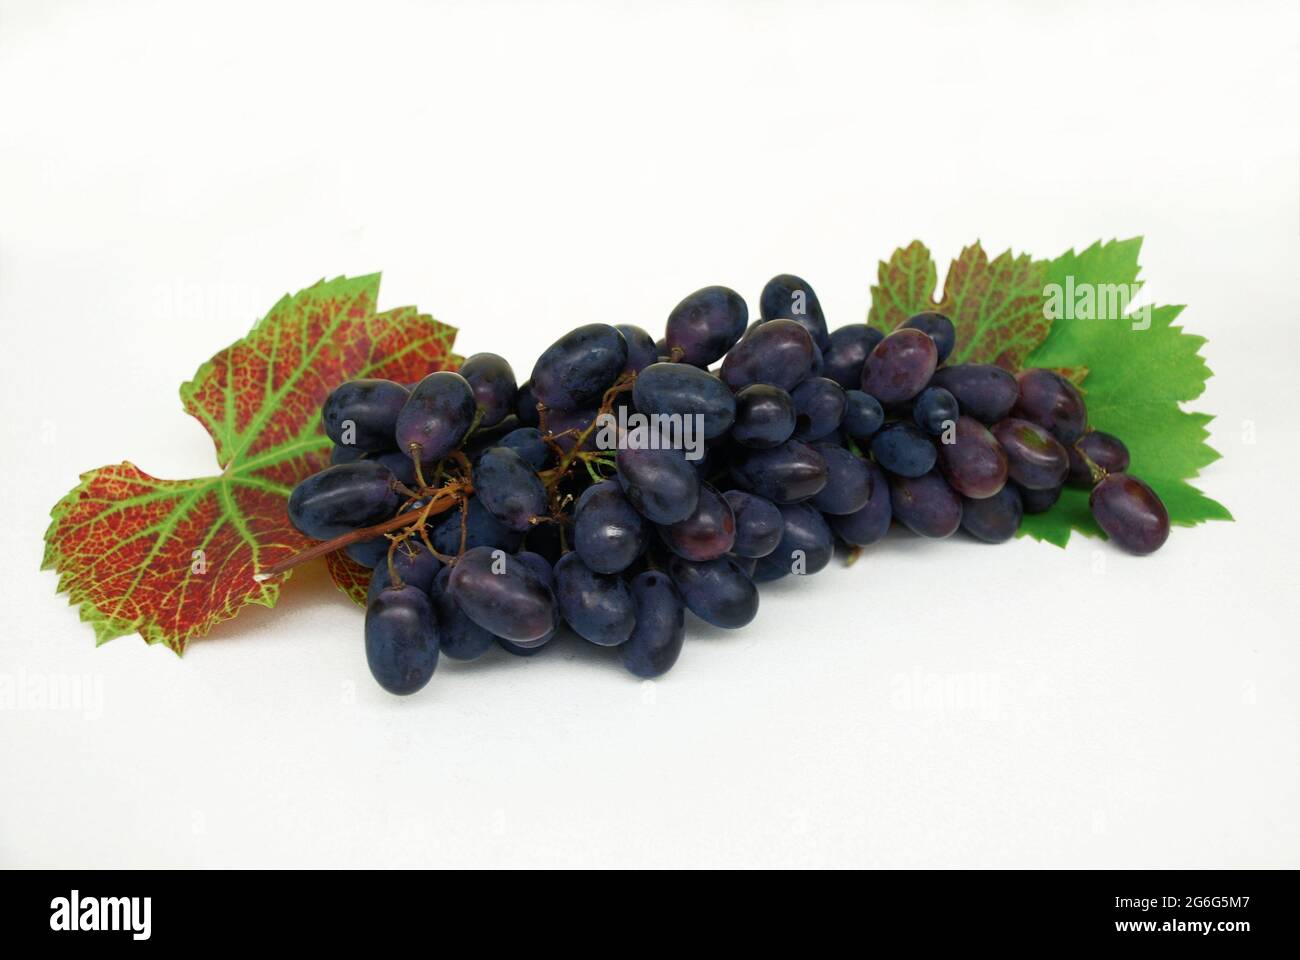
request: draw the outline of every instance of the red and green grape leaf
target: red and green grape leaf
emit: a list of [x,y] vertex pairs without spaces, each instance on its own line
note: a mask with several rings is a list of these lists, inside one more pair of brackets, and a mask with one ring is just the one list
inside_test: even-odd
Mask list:
[[[1230,511],[1187,482],[1221,455],[1207,445],[1209,414],[1186,411],[1181,405],[1198,397],[1212,373],[1199,352],[1206,339],[1187,333],[1173,322],[1181,315],[1182,306],[1152,306],[1148,318],[1144,310],[1090,310],[1085,313],[1106,313],[1107,319],[1084,318],[1067,313],[1053,320],[1050,335],[1028,359],[1027,366],[1086,367],[1089,372],[1084,385],[1090,426],[1117,435],[1130,449],[1132,473],[1150,484],[1164,502],[1174,525],[1190,526],[1213,519],[1232,520]],[[1141,238],[1095,244],[1080,253],[1069,251],[1048,264],[1046,283],[1060,290],[1093,290],[1099,303],[1104,290],[1112,291],[1107,303],[1128,305],[1137,295]],[[1051,511],[1025,517],[1020,533],[1063,546],[1075,530],[1094,537],[1102,535],[1088,509],[1088,491],[1066,488]]]
[[948,268],[941,300],[935,298],[937,271],[929,250],[917,240],[897,250],[888,261],[879,264],[877,285],[872,286],[868,324],[890,333],[912,315],[925,311],[938,311],[951,318],[956,329],[956,345],[948,363],[995,363],[1012,370],[1021,369],[1025,360],[1045,339],[1052,324],[1045,315],[1043,294],[1047,264],[1024,255],[1014,256],[1008,250],[990,261],[978,241],[964,249]]
[[335,585],[358,606],[365,608],[372,570],[352,560],[343,550],[336,550],[326,555],[325,559],[328,571]]
[[[187,644],[249,604],[275,605],[283,578],[255,581],[255,574],[312,544],[289,525],[285,503],[294,484],[328,464],[330,444],[320,425],[319,409],[328,392],[345,379],[368,376],[411,382],[433,370],[455,366],[453,329],[408,306],[380,313],[376,309],[380,277],[376,275],[320,282],[278,302],[245,338],[216,354],[180,390],[183,408],[202,423],[214,440],[219,474],[198,479],[160,481],[127,462],[90,471],[53,509],[42,566],[58,572],[60,588],[94,628],[98,644],[131,632],[181,653]],[[360,576],[344,564],[333,563],[330,569],[341,589],[354,597]]]

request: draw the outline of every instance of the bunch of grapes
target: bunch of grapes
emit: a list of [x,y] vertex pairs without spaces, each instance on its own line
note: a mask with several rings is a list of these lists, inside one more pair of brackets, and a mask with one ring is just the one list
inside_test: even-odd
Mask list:
[[436,371],[413,386],[373,379],[344,382],[323,404],[324,427],[335,444],[331,466],[299,483],[289,501],[289,515],[297,530],[323,542],[310,555],[340,549],[371,570],[364,643],[371,672],[386,691],[409,695],[429,682],[440,655],[472,661],[497,644],[516,656],[534,655],[566,627],[590,643],[615,648],[624,666],[641,678],[658,676],[674,666],[684,641],[685,610],[718,627],[743,628],[758,611],[758,583],[817,572],[829,564],[838,542],[855,553],[883,538],[894,521],[925,538],[945,538],[960,530],[982,542],[1000,543],[1014,536],[1024,514],[1049,510],[1066,484],[1090,488],[1092,515],[1114,543],[1135,555],[1157,550],[1168,536],[1169,515],[1152,489],[1128,473],[1129,453],[1120,439],[1088,427],[1085,402],[1074,384],[1050,369],[1011,372],[989,364],[944,364],[956,344],[953,322],[939,313],[919,313],[889,335],[860,323],[829,332],[814,290],[797,276],[781,275],[767,283],[753,324],[742,296],[722,286],[698,290],[673,308],[660,341],[635,325],[591,324],[569,331],[544,352],[522,386],[504,358],[486,352],[468,358],[458,372]]

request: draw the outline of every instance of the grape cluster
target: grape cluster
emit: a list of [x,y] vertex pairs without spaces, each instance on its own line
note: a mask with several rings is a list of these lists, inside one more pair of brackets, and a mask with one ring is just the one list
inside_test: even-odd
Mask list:
[[741,628],[755,618],[760,582],[819,572],[829,563],[838,542],[855,552],[883,538],[894,521],[922,537],[943,538],[960,531],[989,544],[1011,539],[1025,514],[1048,510],[1067,484],[1091,489],[1092,515],[1114,543],[1134,554],[1152,553],[1169,534],[1168,512],[1151,488],[1126,472],[1130,455],[1120,439],[1088,427],[1084,398],[1072,383],[1053,370],[1028,369],[1017,375],[992,364],[945,364],[956,343],[954,324],[939,312],[918,313],[889,335],[860,323],[829,331],[815,292],[801,278],[782,274],[765,285],[754,322],[741,295],[722,286],[693,292],[671,311],[662,340],[633,325],[589,324],[568,332],[543,353],[523,385],[502,357],[484,352],[411,385],[373,379],[344,382],[323,404],[324,427],[334,444],[331,466],[298,484],[288,510],[295,528],[373,570],[364,629],[367,659],[375,679],[391,693],[410,694],[428,683],[440,655],[471,661],[496,644],[519,656],[533,655],[566,627],[590,643],[615,648],[624,666],[642,678],[671,669],[683,645],[685,610],[718,627]]

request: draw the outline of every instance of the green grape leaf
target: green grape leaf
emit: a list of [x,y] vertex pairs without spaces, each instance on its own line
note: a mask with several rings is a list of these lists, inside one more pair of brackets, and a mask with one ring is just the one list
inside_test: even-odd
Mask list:
[[[1091,427],[1119,436],[1131,452],[1131,472],[1151,485],[1164,501],[1174,525],[1191,526],[1211,519],[1232,520],[1229,510],[1187,482],[1221,455],[1207,445],[1209,414],[1186,411],[1180,405],[1199,397],[1211,372],[1199,351],[1206,341],[1174,324],[1184,309],[1180,306],[1132,307],[1140,289],[1138,257],[1142,241],[1138,238],[1095,244],[1078,254],[1071,250],[1047,264],[1044,298],[1053,317],[1050,335],[1028,359],[1027,366],[1086,367],[1089,372],[1083,384]],[[1073,531],[1102,536],[1088,509],[1088,492],[1067,487],[1051,511],[1025,517],[1020,533],[1064,547]]]
[[[291,489],[301,479],[329,464],[330,442],[320,426],[320,405],[331,390],[345,379],[368,376],[409,382],[458,362],[451,352],[455,330],[410,307],[376,312],[380,275],[324,281],[280,300],[246,337],[212,357],[180,391],[184,408],[204,425],[214,440],[219,473],[195,480],[158,480],[128,462],[91,471],[53,508],[42,566],[58,572],[58,584],[94,628],[99,644],[131,632],[182,653],[187,643],[250,604],[274,606],[284,578],[254,579],[259,572],[300,552],[313,543],[290,526],[285,505]],[[351,597],[364,592],[363,575],[349,563],[330,564],[336,583]]]

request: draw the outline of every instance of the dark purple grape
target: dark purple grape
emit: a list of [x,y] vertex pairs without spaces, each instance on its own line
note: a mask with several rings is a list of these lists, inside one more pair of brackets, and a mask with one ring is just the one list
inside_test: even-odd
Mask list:
[[1002,543],[1012,538],[1018,529],[1023,513],[1021,497],[1014,485],[1008,484],[994,496],[978,500],[963,498],[961,526],[970,536],[987,543]]
[[1054,371],[1040,368],[1024,370],[1018,377],[1019,396],[1013,411],[1014,416],[1043,426],[1065,446],[1072,445],[1083,433],[1087,420],[1086,407],[1079,391],[1072,383]]
[[642,370],[635,381],[633,395],[636,408],[640,413],[648,415],[674,415],[700,418],[705,439],[712,439],[724,433],[731,427],[736,415],[736,400],[731,391],[722,381],[703,370],[685,363],[654,363]]
[[347,463],[351,463],[364,458],[367,452],[356,447],[336,445],[331,448],[330,465],[336,465]]
[[862,371],[861,390],[877,398],[885,408],[901,406],[923,390],[935,372],[937,361],[937,350],[933,339],[921,331],[909,329],[899,329],[884,338],[867,357]]
[[519,386],[516,393],[515,412],[521,426],[526,427],[536,427],[540,425],[536,398],[532,391],[531,381],[527,381]]
[[511,413],[492,426],[484,428],[477,428],[471,432],[462,445],[462,452],[468,457],[472,464],[476,464],[483,452],[493,447],[502,446],[504,438],[519,427],[518,418]]
[[[467,550],[479,547],[498,548],[512,553],[520,547],[523,538],[521,533],[509,529],[496,518],[476,496],[468,499],[468,511],[465,523]],[[457,555],[460,551],[462,521],[460,508],[455,508],[444,513],[434,529],[432,538],[435,548],[443,555]]]
[[685,604],[696,616],[715,626],[731,629],[740,628],[751,622],[756,614],[759,600],[757,588],[735,558],[725,556],[698,563],[674,556],[670,562],[669,573]]
[[[401,451],[394,450],[377,455],[373,459],[388,468],[399,482],[409,487],[415,488],[419,484],[414,462],[409,455]],[[431,472],[435,464],[427,464]]]
[[727,353],[743,334],[748,323],[748,309],[742,297],[733,290],[720,286],[709,286],[696,291],[682,300],[671,312],[666,325],[665,348],[669,355],[675,347],[684,351],[682,359],[687,363],[700,367],[706,367]]
[[918,478],[890,477],[890,500],[894,518],[918,535],[930,538],[944,538],[952,535],[960,526],[962,514],[962,500],[936,470]]
[[673,553],[688,560],[699,561],[711,560],[731,552],[735,541],[736,521],[730,504],[708,484],[701,483],[696,510],[682,521],[657,528],[663,541]]
[[630,589],[636,605],[636,622],[629,640],[618,647],[619,660],[634,675],[647,679],[659,676],[667,672],[677,661],[683,645],[685,634],[684,606],[680,594],[668,576],[660,571],[647,570],[631,580]]
[[464,361],[458,371],[470,384],[478,405],[482,411],[479,428],[494,426],[508,415],[514,414],[517,389],[516,377],[509,363],[502,356],[485,352],[473,355]]
[[619,575],[597,573],[585,565],[577,553],[572,552],[562,557],[555,567],[555,594],[561,615],[574,631],[588,641],[601,646],[616,646],[628,640],[635,626],[636,610],[634,600],[626,582]]
[[436,669],[439,649],[439,633],[427,592],[414,586],[391,587],[382,591],[368,604],[365,621],[365,647],[367,660],[374,679],[388,692],[399,695],[410,695],[426,685]]
[[647,542],[645,521],[627,499],[616,481],[608,480],[589,486],[578,500],[574,510],[573,542],[575,550],[589,568],[598,573],[619,573],[629,566],[642,554]]
[[1071,486],[1089,489],[1096,483],[1092,471],[1086,460],[1090,460],[1105,474],[1126,472],[1130,462],[1129,450],[1118,437],[1101,431],[1088,431],[1067,449],[1070,463],[1067,481]]
[[574,410],[598,404],[607,389],[612,386],[627,364],[628,346],[621,333],[611,325],[596,323],[579,327],[567,333],[544,351],[534,367],[530,381],[532,394],[550,410]]
[[901,325],[902,328],[915,329],[925,333],[934,340],[938,354],[938,362],[943,363],[951,353],[956,344],[956,333],[952,321],[945,315],[935,312],[923,312],[912,316]]
[[507,528],[519,532],[526,532],[548,514],[547,491],[536,471],[513,450],[502,445],[484,451],[475,469],[473,481],[475,493],[489,511]]
[[810,377],[798,385],[791,394],[796,414],[795,438],[802,440],[818,440],[838,430],[843,420],[846,407],[845,390],[834,381],[823,377]]
[[699,480],[697,472],[681,451],[670,449],[635,449],[625,446],[617,451],[616,460],[619,481],[625,495],[636,510],[653,523],[670,524],[685,519],[694,511],[698,500]]
[[896,421],[885,425],[871,438],[870,449],[873,457],[885,470],[897,476],[914,477],[922,476],[934,467],[937,457],[935,445],[929,436],[911,423],[904,421]]
[[729,555],[736,563],[738,568],[747,576],[752,580],[756,571],[758,559],[739,556],[733,553]]
[[551,590],[525,563],[511,562],[505,554],[486,546],[469,549],[455,564],[448,580],[446,593],[472,621],[497,636],[517,642],[536,641],[554,629],[555,598]]
[[551,450],[548,444],[543,440],[539,429],[535,427],[519,427],[501,438],[500,445],[512,449],[535,470],[543,470],[551,456]]
[[981,499],[994,495],[1004,486],[1008,476],[1008,464],[1006,455],[991,432],[973,417],[963,415],[958,418],[951,435],[946,434],[938,445],[938,461],[945,478],[955,491],[972,499]]
[[449,454],[460,445],[473,423],[478,405],[470,384],[460,374],[449,371],[437,371],[427,376],[416,385],[397,419],[396,436],[398,449],[427,462],[436,462]]
[[537,577],[549,587],[553,588],[554,564],[545,557],[538,553],[526,550],[520,550],[514,556],[514,561],[525,564]]
[[796,419],[794,402],[789,393],[778,387],[763,383],[755,383],[745,387],[735,395],[736,407],[736,418],[732,430],[732,437],[737,443],[757,449],[767,449],[780,445],[793,435]]
[[941,387],[929,387],[920,394],[913,405],[913,419],[924,431],[933,436],[939,436],[949,424],[955,422],[960,413],[958,402],[951,392]]
[[744,558],[756,558],[768,555],[777,547],[783,531],[783,519],[778,508],[769,500],[743,491],[731,490],[722,495],[733,510],[736,532],[732,553]]
[[757,563],[754,576],[757,582],[771,581],[791,574],[812,575],[825,568],[833,556],[834,538],[830,528],[820,512],[808,504],[788,504],[779,507],[783,520],[782,537],[776,549]]
[[1069,466],[1069,458],[1065,448],[1043,428],[1026,420],[1008,418],[995,424],[991,431],[1005,452],[1008,463],[1008,476],[1023,488],[1043,490],[1058,487],[1065,481]]
[[932,380],[932,386],[945,388],[956,398],[962,412],[987,424],[993,423],[1005,418],[1015,404],[1019,394],[1019,387],[1015,377],[1008,371],[995,365],[971,363],[942,367],[936,371]]
[[322,417],[326,433],[333,442],[339,446],[365,452],[381,452],[392,448],[396,442],[395,433],[398,417],[409,396],[407,388],[398,383],[383,379],[358,379],[342,383],[329,394],[322,408]]
[[[578,438],[595,420],[599,413],[599,407],[586,407],[572,410],[547,410],[547,430],[553,435],[554,441],[561,450],[569,453],[577,443]],[[583,444],[583,450],[595,450],[596,433],[592,432]]]
[[1111,540],[1127,552],[1137,555],[1149,554],[1160,548],[1168,537],[1170,526],[1169,516],[1164,504],[1152,488],[1138,478],[1122,473],[1106,475],[1093,489],[1089,499],[1089,505],[1094,519]]
[[813,497],[825,487],[828,477],[827,465],[823,456],[811,446],[801,441],[791,440],[771,450],[737,450],[731,466],[732,475],[740,486],[778,504],[797,502]]
[[888,480],[882,470],[875,464],[867,463],[868,475],[868,497],[864,506],[854,513],[845,515],[827,515],[826,520],[833,532],[847,543],[858,546],[868,546],[882,539],[888,531],[892,518],[892,512]]
[[807,330],[792,320],[773,320],[762,324],[727,353],[721,368],[722,379],[736,392],[753,383],[767,383],[781,388],[788,392],[809,376],[813,368],[815,346]]
[[855,513],[867,503],[871,492],[871,474],[866,462],[843,447],[832,443],[817,443],[813,446],[823,457],[827,465],[827,482],[823,489],[812,498],[811,504],[823,513],[835,515],[845,515]]
[[[382,560],[375,565],[368,591],[368,598],[373,600],[376,595],[392,583],[390,568],[394,568],[403,584],[428,592],[432,589],[435,579],[442,567],[441,561],[431,554],[419,538],[409,538],[391,550],[391,566],[389,562],[390,552],[386,546]],[[386,545],[391,542],[383,538]]]
[[1046,512],[1058,501],[1063,488],[1059,487],[1042,490],[1031,490],[1023,488],[1016,488],[1020,496],[1025,514],[1034,514]]
[[353,463],[335,465],[308,477],[295,486],[289,498],[288,515],[295,528],[306,536],[319,540],[326,540],[382,522],[397,513],[400,502],[392,472],[376,461],[360,460]]
[[823,310],[815,293],[809,284],[797,276],[787,274],[774,277],[765,285],[760,298],[760,317],[765,322],[777,319],[793,320],[806,328],[820,350],[825,351],[830,350],[831,343]]
[[343,549],[347,556],[362,566],[373,569],[385,562],[391,541],[382,535],[371,539],[349,544]]
[[625,369],[632,372],[639,372],[657,360],[660,354],[653,337],[641,327],[630,324],[619,324],[614,326],[622,335],[627,343],[628,351],[627,363]]
[[846,390],[846,406],[843,427],[848,436],[861,440],[870,437],[884,425],[885,416],[883,408],[877,399],[857,389]]
[[822,375],[837,382],[846,390],[857,390],[861,382],[862,370],[867,356],[884,337],[882,332],[865,324],[851,324],[831,332],[829,348],[825,351]]
[[448,593],[447,587],[452,569],[444,566],[438,573],[430,592],[433,607],[439,627],[439,646],[442,654],[459,661],[470,661],[482,656],[492,645],[495,638],[493,634],[470,619],[459,607]]

